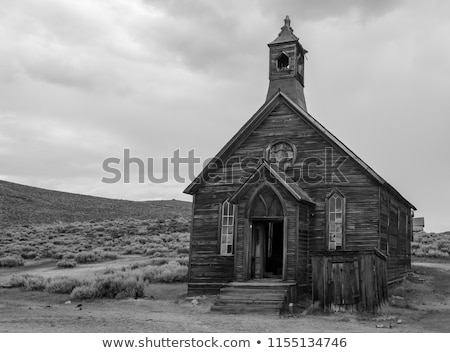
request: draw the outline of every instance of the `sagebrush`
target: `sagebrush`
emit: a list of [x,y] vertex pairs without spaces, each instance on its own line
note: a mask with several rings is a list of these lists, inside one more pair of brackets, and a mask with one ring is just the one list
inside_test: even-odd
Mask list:
[[430,257],[435,258],[450,259],[450,234],[442,233],[429,233],[421,232],[414,235],[414,240],[411,244],[411,251],[412,255],[419,257]]
[[[129,254],[142,255],[149,257],[175,257],[189,253],[189,220],[177,216],[178,218],[145,220],[131,219],[121,219],[93,222],[60,223],[23,226],[11,226],[0,230],[0,266],[20,266],[24,260],[36,260],[44,258],[51,258],[61,260],[71,259],[80,264],[116,259],[121,255]],[[67,263],[63,261],[61,266]]]

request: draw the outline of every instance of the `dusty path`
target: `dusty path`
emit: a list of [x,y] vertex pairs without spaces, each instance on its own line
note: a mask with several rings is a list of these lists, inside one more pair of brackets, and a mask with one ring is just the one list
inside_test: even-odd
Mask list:
[[83,301],[80,311],[77,306],[80,302],[64,303],[69,299],[67,295],[58,295],[41,292],[25,292],[19,289],[0,289],[0,332],[450,332],[450,264],[420,265],[415,264],[413,268],[424,281],[416,283],[406,281],[391,291],[392,297],[389,305],[384,306],[381,313],[377,315],[342,313],[326,315],[309,314],[305,316],[286,318],[275,317],[270,315],[226,315],[210,312],[213,297],[199,298],[199,305],[193,305],[190,299],[186,299],[186,284],[163,284],[153,285],[148,288],[146,299],[105,300]]

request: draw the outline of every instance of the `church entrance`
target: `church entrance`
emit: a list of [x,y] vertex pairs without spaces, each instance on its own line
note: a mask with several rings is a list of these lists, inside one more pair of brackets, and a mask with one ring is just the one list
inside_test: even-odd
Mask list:
[[283,270],[283,221],[277,220],[254,220],[252,223],[251,256],[251,268],[250,275],[252,279],[273,278],[282,278]]
[[283,200],[277,190],[272,185],[264,184],[259,189],[250,200],[249,215],[249,229],[247,241],[248,246],[247,259],[247,279],[253,279],[273,278],[284,279],[285,274],[286,240],[286,220]]

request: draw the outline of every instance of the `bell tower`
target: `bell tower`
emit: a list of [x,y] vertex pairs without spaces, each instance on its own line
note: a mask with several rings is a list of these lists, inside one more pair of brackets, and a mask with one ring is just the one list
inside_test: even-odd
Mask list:
[[281,31],[275,40],[268,44],[270,53],[269,66],[269,80],[270,80],[267,98],[268,99],[279,90],[280,90],[301,107],[306,110],[306,104],[303,90],[304,86],[304,59],[307,52],[299,42],[299,38],[294,35],[293,30],[290,25],[290,18],[286,16],[284,25],[281,29]]

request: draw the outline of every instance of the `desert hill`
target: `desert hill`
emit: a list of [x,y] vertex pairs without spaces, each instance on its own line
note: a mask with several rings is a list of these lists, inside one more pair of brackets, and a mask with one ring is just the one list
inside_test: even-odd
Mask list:
[[133,218],[137,219],[160,218],[165,219],[179,216],[189,219],[191,211],[191,202],[173,200],[151,201],[132,201],[111,199],[50,190],[18,184],[0,180],[0,226],[52,223],[54,222],[97,221],[121,218]]

